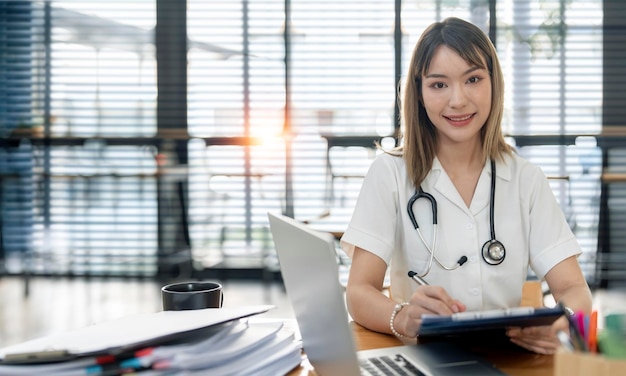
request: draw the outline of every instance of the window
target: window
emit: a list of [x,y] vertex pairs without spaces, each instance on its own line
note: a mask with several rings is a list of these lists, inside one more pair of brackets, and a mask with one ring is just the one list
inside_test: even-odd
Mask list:
[[[12,154],[22,161],[20,171],[6,177],[3,200],[4,248],[9,272],[21,272],[27,267],[38,273],[71,273],[154,274],[156,257],[156,207],[155,160],[150,146],[131,142],[129,138],[155,135],[156,64],[154,52],[155,3],[147,1],[123,2],[31,1],[8,1],[0,5],[5,12],[0,20],[6,25],[8,45],[12,47],[15,38],[21,41],[14,51],[22,56],[19,60],[3,59],[2,63],[9,72],[17,68],[24,72],[20,87],[21,106],[27,109],[19,117],[3,116],[3,133],[32,129],[36,138],[47,134],[54,140],[52,145],[22,139],[17,146],[4,149],[8,169],[13,170]],[[12,112],[11,93],[7,93],[7,99],[0,106]],[[112,146],[105,138],[127,140]],[[28,195],[17,208],[13,198]]]
[[[506,109],[503,127],[506,133],[532,135],[596,134],[602,131],[602,1],[555,1],[496,1],[497,29],[496,44],[505,76],[506,92]],[[569,144],[556,137],[552,144],[533,146],[517,145],[520,154],[542,167],[548,177],[564,212],[585,252],[580,259],[588,279],[593,280],[598,231],[601,161],[601,153],[593,137],[581,137]]]
[[[182,243],[193,259],[195,267],[211,267],[226,259],[268,262],[273,248],[267,225],[266,211],[284,211],[321,228],[341,230],[350,215],[362,178],[377,152],[372,146],[375,139],[393,147],[399,125],[396,95],[398,82],[402,82],[413,47],[426,25],[449,16],[466,18],[492,34],[506,75],[506,108],[504,128],[522,154],[540,165],[551,178],[558,198],[586,252],[586,262],[594,259],[597,235],[600,153],[592,137],[569,143],[552,140],[543,146],[528,146],[520,136],[594,134],[602,129],[603,2],[599,0],[572,0],[342,1],[273,0],[211,1],[135,0],[131,1],[10,1],[0,3],[2,50],[13,55],[0,55],[0,110],[0,127],[3,139],[2,218],[4,253],[18,261],[6,264],[15,273],[24,267],[22,255],[32,250],[34,271],[44,273],[147,275],[157,274],[164,249]],[[159,17],[177,17],[157,12],[163,4],[186,9],[187,18],[172,20],[187,30],[186,56],[159,56],[155,38]],[[165,130],[158,109],[170,68],[187,78],[186,94],[175,98],[186,107],[186,119],[169,119]],[[39,124],[46,137],[8,137],[17,129]],[[163,166],[182,167],[182,175],[163,175]]]

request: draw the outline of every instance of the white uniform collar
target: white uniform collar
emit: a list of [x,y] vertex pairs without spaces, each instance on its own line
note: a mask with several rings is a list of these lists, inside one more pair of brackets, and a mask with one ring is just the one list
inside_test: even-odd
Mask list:
[[[498,178],[503,180],[510,181],[512,176],[511,165],[511,156],[504,155],[504,161],[496,161],[496,174]],[[443,170],[443,168],[437,156],[435,156],[431,170],[429,174],[425,179],[429,180],[433,177],[437,177],[437,180]],[[483,167],[483,171],[487,171],[487,173],[490,173],[490,161],[488,160]],[[437,175],[431,176],[436,170]]]
[[[463,210],[475,213],[489,206],[491,187],[491,166],[489,161],[484,165],[479,180],[478,185],[469,209],[467,207],[449,177],[445,172],[438,158],[434,157],[433,163],[431,171],[423,182],[422,187],[425,191],[433,190],[437,192],[445,199],[449,201]],[[511,181],[511,168],[510,157],[506,156],[503,162],[496,161],[496,192],[498,189],[498,184],[497,180],[502,179],[507,181]]]

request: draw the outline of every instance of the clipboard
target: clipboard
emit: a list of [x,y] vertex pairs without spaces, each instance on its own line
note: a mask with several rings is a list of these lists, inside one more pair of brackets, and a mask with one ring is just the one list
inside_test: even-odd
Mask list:
[[451,336],[468,334],[480,332],[492,332],[500,329],[503,331],[509,327],[525,327],[550,325],[557,319],[566,314],[565,310],[560,305],[553,308],[544,307],[540,308],[525,307],[521,307],[457,313],[449,316],[443,316],[428,314],[422,315],[422,323],[418,335],[420,340],[442,336]]

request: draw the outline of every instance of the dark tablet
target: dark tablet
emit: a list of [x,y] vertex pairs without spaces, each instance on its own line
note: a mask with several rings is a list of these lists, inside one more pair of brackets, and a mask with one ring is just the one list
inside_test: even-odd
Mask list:
[[564,309],[560,305],[553,308],[542,308],[522,307],[457,313],[450,316],[443,316],[427,314],[422,316],[422,322],[419,334],[419,338],[435,336],[462,334],[471,332],[490,331],[497,329],[504,329],[510,327],[522,327],[550,325],[565,313]]

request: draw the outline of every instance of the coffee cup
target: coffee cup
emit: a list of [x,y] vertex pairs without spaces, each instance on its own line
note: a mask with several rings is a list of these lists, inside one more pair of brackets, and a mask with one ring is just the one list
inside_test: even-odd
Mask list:
[[211,308],[221,308],[223,303],[222,285],[215,282],[189,281],[191,282],[179,282],[170,284],[163,286],[161,290],[163,310],[189,310]]

